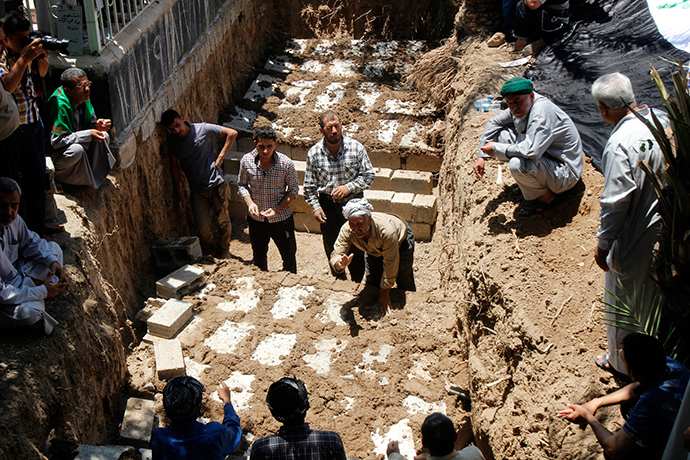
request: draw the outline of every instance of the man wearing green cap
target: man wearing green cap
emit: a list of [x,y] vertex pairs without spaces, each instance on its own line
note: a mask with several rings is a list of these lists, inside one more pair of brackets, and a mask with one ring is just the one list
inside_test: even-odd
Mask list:
[[535,92],[532,81],[521,77],[513,77],[501,87],[501,93],[508,105],[508,109],[501,112],[488,123],[480,139],[480,149],[479,156],[473,168],[478,177],[484,177],[486,157],[509,163],[510,172],[519,186],[525,200],[519,210],[520,215],[528,216],[543,212],[556,204],[556,196],[574,187],[580,179],[583,166],[583,153],[581,140],[578,131],[569,116],[547,98]]

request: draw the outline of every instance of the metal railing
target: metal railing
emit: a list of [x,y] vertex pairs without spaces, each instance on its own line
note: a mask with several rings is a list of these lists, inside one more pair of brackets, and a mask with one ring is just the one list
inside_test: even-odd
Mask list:
[[124,29],[138,15],[148,6],[154,1],[152,0],[84,0],[85,22],[89,40],[89,49],[92,54],[98,54],[105,47],[109,40],[114,39],[118,33]]

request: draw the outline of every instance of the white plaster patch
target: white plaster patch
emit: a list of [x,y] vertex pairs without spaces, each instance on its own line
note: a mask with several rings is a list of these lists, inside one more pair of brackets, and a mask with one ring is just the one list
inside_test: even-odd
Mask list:
[[384,386],[388,385],[389,383],[386,377],[384,377],[379,381],[379,385]]
[[266,63],[264,67],[265,69],[281,73],[286,75],[295,70],[296,68],[295,64],[289,62],[289,58],[286,56],[275,56],[269,58]]
[[312,72],[317,73],[321,71],[324,65],[319,62],[320,61],[310,60],[303,63],[300,69],[302,73]]
[[296,342],[296,334],[283,334],[273,333],[261,342],[257,347],[251,358],[264,365],[271,366],[275,366],[281,363],[290,353]]
[[365,45],[365,41],[357,39],[350,40],[350,48],[344,51],[344,56],[354,56],[361,57],[364,53],[363,49]]
[[228,302],[222,302],[216,307],[224,311],[242,311],[247,312],[256,307],[260,300],[264,290],[259,286],[255,285],[255,279],[252,277],[241,277],[236,280],[234,285],[235,289],[228,292],[228,296],[236,297],[236,299]]
[[[238,371],[233,371],[233,373],[224,381],[231,391],[231,399],[233,405],[237,411],[246,411],[250,409],[249,401],[254,394],[251,387],[252,382],[256,379],[254,375],[247,375],[243,374]],[[218,395],[217,387],[213,394],[212,392],[211,398],[216,401],[222,402]]]
[[406,134],[403,135],[400,142],[400,146],[406,148],[418,147],[425,149],[429,147],[421,140],[420,135],[424,130],[424,126],[419,123],[415,123]]
[[333,322],[339,326],[344,326],[348,324],[344,320],[342,310],[343,305],[351,301],[355,296],[345,292],[332,292],[329,296],[323,303],[324,309],[323,313],[317,314],[316,316],[322,323]]
[[387,100],[385,104],[387,114],[388,113],[396,114],[415,115],[416,113],[416,106],[415,102],[409,101],[402,101],[395,99]]
[[[300,108],[304,106],[306,101],[306,96],[310,93],[312,89],[319,81],[309,81],[301,80],[291,84],[291,85],[285,92],[286,97],[285,98],[278,108],[282,109],[289,108]],[[299,98],[299,102],[294,104],[288,101],[289,97],[292,100],[291,96],[296,96]]]
[[369,78],[380,77],[385,69],[387,64],[385,60],[377,59],[371,62],[370,62],[365,65],[364,75]]
[[373,45],[374,51],[371,56],[377,57],[390,58],[395,54],[398,49],[399,45],[397,41],[391,41],[387,42],[377,42]]
[[330,370],[330,365],[338,358],[332,355],[340,353],[346,347],[349,341],[333,338],[331,339],[324,339],[314,344],[317,351],[315,354],[305,355],[302,359],[306,362],[308,366],[315,370],[317,374],[327,374]]
[[346,404],[346,406],[344,410],[347,411],[353,408],[354,406],[355,399],[351,397],[344,397],[344,399],[340,402],[345,402]]
[[286,52],[293,54],[303,54],[306,48],[307,39],[291,39],[286,45]]
[[431,375],[428,370],[428,368],[431,364],[428,357],[416,355],[412,357],[413,364],[407,375],[408,378],[412,380],[415,379],[419,379],[430,382],[432,379]]
[[446,414],[446,405],[444,402],[436,403],[428,403],[416,396],[410,395],[403,400],[403,405],[407,410],[410,415],[421,414],[430,414],[436,412]]
[[204,287],[198,295],[199,299],[203,300],[205,298],[209,295],[208,294],[214,290],[216,286],[214,283],[209,283]]
[[330,73],[335,76],[342,77],[352,77],[356,74],[353,69],[354,65],[354,62],[350,60],[339,60],[337,59],[332,61],[330,69]]
[[344,96],[346,83],[340,82],[334,82],[329,84],[324,93],[320,94],[317,98],[314,110],[316,112],[323,112],[333,107],[339,103]]
[[385,143],[391,143],[395,134],[397,133],[398,129],[401,125],[400,121],[394,120],[380,120],[381,128],[377,132],[377,136],[379,140]]
[[422,107],[418,110],[418,115],[428,116],[432,115],[437,111],[436,107],[430,104],[427,105]]
[[234,352],[241,341],[249,335],[251,330],[255,329],[254,325],[227,321],[209,337],[204,340],[204,343],[216,352],[230,354]]
[[394,69],[395,73],[402,74],[409,74],[412,70],[413,66],[409,63],[399,61],[394,63]]
[[356,372],[364,373],[368,375],[374,375],[377,373],[370,367],[376,362],[382,363],[386,363],[390,352],[395,348],[389,344],[385,344],[380,347],[378,354],[374,354],[371,350],[367,349],[362,355],[363,359],[361,363],[356,366],[355,371]]
[[251,101],[259,103],[263,102],[270,96],[274,95],[276,84],[281,81],[279,78],[261,74],[252,82],[250,87],[247,91],[244,98]]
[[186,370],[186,375],[196,378],[197,380],[201,380],[205,370],[210,367],[210,365],[199,363],[195,361],[188,357],[184,357],[185,368]]
[[376,91],[377,87],[376,83],[370,82],[360,83],[360,89],[356,94],[363,100],[364,104],[359,109],[365,113],[370,113],[376,101],[380,96],[382,92]]
[[294,317],[294,315],[305,308],[304,304],[302,300],[310,295],[314,290],[314,286],[302,286],[298,284],[293,287],[280,287],[278,291],[278,299],[270,311],[275,319],[289,319]]
[[345,135],[351,136],[358,132],[360,127],[357,123],[351,123],[342,128]]
[[378,427],[375,432],[370,432],[371,438],[375,446],[374,454],[386,457],[386,449],[390,441],[398,441],[399,445],[400,454],[408,459],[412,459],[416,454],[412,430],[409,425],[409,419],[404,419],[391,427],[386,434],[380,434],[380,430]]
[[295,129],[284,125],[287,121],[283,119],[278,119],[277,121],[272,123],[272,127],[277,133],[281,133],[285,138],[289,138]]
[[332,48],[335,43],[331,40],[323,40],[314,48],[314,54],[324,56],[328,56],[334,54],[334,52]]
[[420,53],[424,45],[424,42],[415,40],[411,40],[406,43],[406,52],[412,56],[414,56]]

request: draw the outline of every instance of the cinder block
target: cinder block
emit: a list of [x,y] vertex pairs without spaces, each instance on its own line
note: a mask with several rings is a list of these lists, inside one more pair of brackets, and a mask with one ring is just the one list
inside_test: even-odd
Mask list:
[[432,194],[433,188],[433,178],[431,172],[419,171],[395,170],[391,178],[391,189],[398,192],[404,192],[427,195]]
[[78,454],[73,460],[119,460],[123,453],[127,453],[133,456],[135,455],[135,449],[131,446],[119,446],[115,445],[95,446],[84,445],[78,444]]
[[[235,142],[236,150],[242,153],[246,153],[254,150],[255,146],[251,137],[238,137]],[[253,133],[250,134],[253,135]]]
[[375,172],[375,178],[373,183],[370,189],[377,190],[390,190],[390,180],[394,170],[387,168],[378,168],[374,168]]
[[442,165],[443,158],[438,156],[429,154],[427,155],[421,155],[411,154],[406,157],[405,162],[405,170],[414,170],[438,173]]
[[391,202],[395,193],[391,191],[371,190],[366,190],[364,193],[365,197],[373,207],[375,212],[384,212],[389,213],[392,211]]
[[416,223],[412,222],[414,223],[410,223],[411,228],[415,237],[415,241],[430,241],[433,233],[433,227],[431,224],[421,223]]
[[417,223],[421,223],[434,224],[436,220],[437,210],[437,197],[434,195],[416,195],[413,202],[413,221]]
[[193,307],[191,303],[175,299],[170,299],[157,311],[147,320],[148,332],[154,335],[165,338],[172,338],[192,316],[192,309]]
[[373,151],[368,151],[368,155],[373,166],[381,168],[388,168],[396,170],[401,168],[401,160],[398,154],[383,150],[371,150]]
[[303,184],[304,182],[305,173],[306,169],[306,161],[293,160],[298,177],[298,183]]
[[129,398],[127,404],[120,432],[121,438],[140,445],[144,445],[148,446],[152,433],[154,422],[155,409],[154,408],[154,401],[137,398]]
[[312,212],[308,213],[294,213],[295,226],[295,230],[300,232],[321,233],[320,225],[314,218]]
[[164,267],[173,265],[180,266],[186,264],[193,263],[202,256],[202,252],[198,236],[192,237],[170,238],[159,240],[150,247],[155,267]]
[[391,201],[391,212],[411,223],[412,219],[414,193],[395,193]]
[[307,213],[311,214],[312,210],[311,206],[306,202],[304,195],[304,190],[301,185],[299,188],[299,193],[295,199],[290,203],[290,206],[294,214],[295,213],[299,212],[303,213]]
[[185,375],[186,373],[184,360],[182,352],[181,344],[179,340],[164,340],[154,343],[154,347],[157,375],[160,380],[166,380],[178,375]]
[[186,265],[156,282],[157,295],[166,298],[178,298],[187,293],[193,290],[204,283],[204,272],[202,268],[190,265]]
[[300,161],[306,161],[307,157],[307,154],[310,147],[298,146],[293,146],[291,152],[291,157],[293,160]]
[[[224,159],[223,164],[223,170],[225,174],[235,175],[239,175],[239,167],[241,158],[244,156],[245,152],[234,150],[231,149],[227,154]],[[232,145],[235,147],[235,144]]]

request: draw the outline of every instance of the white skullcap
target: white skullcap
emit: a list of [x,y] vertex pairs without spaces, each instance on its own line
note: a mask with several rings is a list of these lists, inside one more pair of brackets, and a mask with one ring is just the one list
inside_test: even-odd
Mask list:
[[347,202],[343,207],[342,212],[343,216],[347,219],[354,217],[363,216],[371,216],[371,211],[373,210],[373,206],[364,198],[359,199],[353,199]]

